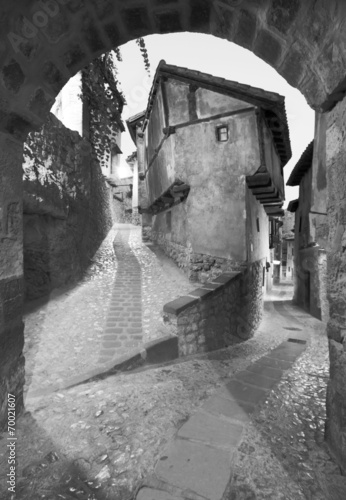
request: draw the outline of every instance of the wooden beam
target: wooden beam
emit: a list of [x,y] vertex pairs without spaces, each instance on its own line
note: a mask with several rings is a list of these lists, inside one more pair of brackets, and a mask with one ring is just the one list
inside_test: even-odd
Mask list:
[[279,196],[279,194],[276,189],[271,193],[266,193],[258,195],[256,195],[256,199],[260,201],[266,199],[278,198]]
[[263,187],[267,187],[272,186],[271,176],[267,173],[259,173],[252,176],[247,176],[246,179],[247,184],[250,189],[254,188]]
[[267,193],[272,193],[276,190],[274,186],[269,186],[267,187],[254,188],[253,187],[252,192],[255,196]]

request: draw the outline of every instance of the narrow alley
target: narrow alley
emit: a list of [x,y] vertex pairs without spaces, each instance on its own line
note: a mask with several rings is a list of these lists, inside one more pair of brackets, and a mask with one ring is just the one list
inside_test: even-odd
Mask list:
[[[324,439],[325,403],[329,366],[327,341],[324,325],[291,303],[293,286],[284,282],[265,297],[263,321],[252,339],[221,350],[179,358],[174,361],[112,373],[109,368],[121,357],[144,343],[167,334],[162,318],[162,305],[194,288],[186,276],[159,251],[142,243],[140,227],[118,224],[113,227],[85,276],[77,286],[54,291],[47,303],[37,302],[25,313],[26,331],[26,412],[17,421],[17,490],[15,498],[19,500],[57,499],[76,500],[138,500],[221,499],[227,500],[302,499],[320,500],[345,498],[345,479],[329,454]],[[191,472],[170,481],[163,467],[172,460],[171,469],[177,467],[168,450],[189,440],[197,446],[211,438],[207,448],[215,453],[212,463],[203,450],[193,459],[198,462]],[[226,384],[248,383],[250,398],[246,403],[239,403],[249,416],[241,420],[227,416],[226,403],[232,399],[225,391]],[[12,498],[6,484],[7,442],[0,439],[0,499],[7,500]],[[209,418],[219,418],[213,430],[222,440],[222,447],[204,430]],[[232,459],[229,467],[220,466],[222,458],[229,440]],[[283,344],[290,346],[293,354],[277,355]],[[193,488],[189,483],[194,473],[200,476]],[[267,377],[258,375],[258,365],[265,367]],[[256,375],[256,381],[243,378]],[[178,461],[185,461],[183,452]]]

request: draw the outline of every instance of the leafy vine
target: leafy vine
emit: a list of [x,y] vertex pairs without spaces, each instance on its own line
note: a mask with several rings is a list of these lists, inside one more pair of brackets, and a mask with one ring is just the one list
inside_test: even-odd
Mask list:
[[82,70],[82,93],[80,97],[89,111],[89,128],[90,140],[95,158],[100,162],[101,166],[106,166],[110,159],[110,152],[112,143],[115,139],[120,127],[122,110],[126,101],[124,96],[118,87],[117,71],[112,52],[108,52],[95,60]]
[[140,51],[144,60],[145,66],[145,68],[149,76],[150,76],[150,65],[148,53],[145,42],[143,38],[138,38],[136,41],[136,42],[140,49]]

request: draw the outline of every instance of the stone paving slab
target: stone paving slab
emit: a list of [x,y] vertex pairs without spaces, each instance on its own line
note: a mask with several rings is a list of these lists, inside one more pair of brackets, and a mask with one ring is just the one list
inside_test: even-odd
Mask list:
[[[239,372],[202,406],[203,407],[181,427],[173,441],[169,444],[166,454],[162,455],[156,466],[155,472],[158,478],[174,486],[186,489],[209,500],[221,500],[229,481],[233,474],[232,465],[237,447],[241,441],[245,425],[250,421],[249,416],[255,409],[268,395],[270,391],[280,380],[284,369],[291,367],[293,363],[306,348],[306,344],[298,344],[285,341],[267,355],[253,364],[255,370],[247,369]],[[147,492],[142,494],[142,500],[151,500],[152,493]],[[163,498],[158,491],[158,496],[152,498]]]
[[202,412],[199,412],[192,417],[182,426],[178,432],[178,437],[192,440],[201,441],[212,446],[224,448],[230,448],[235,447],[239,444],[244,426],[239,423],[233,423],[227,420],[218,418],[217,416]]
[[245,370],[236,374],[235,379],[246,384],[249,384],[258,387],[262,389],[271,389],[277,383],[280,378],[275,379],[266,377],[267,376],[257,374],[250,371]]
[[202,410],[206,411],[215,415],[222,416],[234,420],[242,422],[249,422],[249,415],[254,412],[255,407],[254,405],[247,403],[232,401],[223,397],[219,395],[214,395],[205,402],[202,407]]
[[163,491],[154,490],[149,488],[142,488],[139,492],[137,496],[137,500],[182,500],[181,497],[172,496],[172,495]]
[[175,439],[170,445],[165,455],[161,456],[156,469],[157,476],[169,483],[194,492],[210,500],[220,500],[231,475],[231,469],[232,463],[231,458],[232,452],[228,450],[207,446],[203,444],[181,439]]
[[260,376],[264,376],[270,378],[272,378],[279,381],[283,373],[283,370],[258,363],[254,363],[248,367],[247,366],[247,370]]
[[279,369],[284,370],[290,369],[294,361],[290,361],[278,359],[273,357],[269,357],[269,354],[268,356],[264,356],[254,363],[254,366],[265,366]]
[[259,403],[264,400],[267,394],[267,390],[257,387],[251,386],[235,379],[234,379],[229,382],[220,390],[218,392],[219,395],[228,399],[250,403],[255,405]]
[[306,347],[304,344],[300,344],[289,342],[285,342],[285,343],[274,349],[268,353],[268,357],[288,361],[295,361],[296,357],[304,351]]

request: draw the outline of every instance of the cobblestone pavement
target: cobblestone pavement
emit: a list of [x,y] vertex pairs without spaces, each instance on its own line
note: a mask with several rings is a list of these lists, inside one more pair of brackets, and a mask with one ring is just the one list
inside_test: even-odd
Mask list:
[[[286,371],[280,383],[253,415],[238,447],[233,477],[223,500],[281,500],[317,499],[340,500],[345,498],[344,479],[330,456],[323,440],[325,394],[328,370],[327,343],[323,325],[286,301],[293,288],[276,289],[265,304],[264,319],[254,337],[248,341],[213,353],[197,355],[162,366],[115,375],[36,398],[27,398],[26,413],[17,420],[16,446],[17,460],[17,494],[15,498],[19,500],[59,499],[76,500],[129,500],[135,498],[137,489],[153,472],[167,445],[174,437],[181,426],[231,377],[248,366],[295,333],[303,330],[310,335],[308,347],[291,369]],[[0,499],[8,500],[12,497],[7,491],[7,436],[3,435],[0,441]]]
[[24,319],[25,324],[26,392],[32,395],[58,387],[68,386],[75,376],[87,379],[91,371],[124,354],[140,344],[166,334],[161,314],[165,303],[194,288],[185,276],[160,253],[160,260],[141,240],[141,227],[116,223],[95,256],[91,265],[84,277],[78,284],[55,290],[47,300],[39,300],[28,304]]

